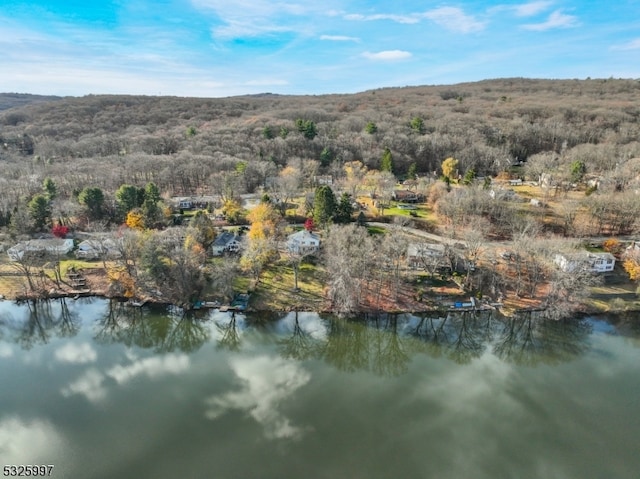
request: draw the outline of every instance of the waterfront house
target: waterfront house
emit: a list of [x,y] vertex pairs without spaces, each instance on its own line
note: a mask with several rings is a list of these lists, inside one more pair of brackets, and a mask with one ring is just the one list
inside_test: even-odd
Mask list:
[[554,260],[555,264],[563,271],[568,272],[576,272],[583,268],[587,271],[595,273],[604,273],[613,271],[615,264],[615,258],[612,253],[604,252],[592,252],[585,251],[581,252],[568,254],[556,254]]
[[314,254],[319,251],[320,245],[320,238],[315,234],[306,230],[302,230],[288,236],[287,243],[287,250],[291,253],[301,255],[307,255]]
[[73,250],[74,246],[74,241],[71,239],[63,239],[55,238],[53,239],[35,239],[19,243],[7,250],[7,253],[11,261],[18,261],[22,259],[25,254],[30,254],[40,256],[48,255],[61,256],[66,254]]
[[226,231],[216,237],[216,238],[212,245],[212,254],[215,256],[220,256],[225,253],[236,253],[240,251],[242,241],[241,237],[230,232]]
[[75,253],[77,258],[88,259],[111,258],[119,258],[122,256],[121,247],[122,239],[104,238],[90,238],[80,243]]
[[433,265],[435,266],[446,263],[445,258],[445,246],[441,244],[431,243],[412,243],[407,246],[406,261],[409,268],[416,269],[425,269],[425,265]]

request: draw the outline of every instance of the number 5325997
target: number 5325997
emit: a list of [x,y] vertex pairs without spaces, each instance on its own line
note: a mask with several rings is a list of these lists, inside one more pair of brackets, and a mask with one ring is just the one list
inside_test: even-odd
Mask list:
[[55,465],[5,465],[3,469],[3,475],[11,477],[26,476],[51,476],[54,466]]

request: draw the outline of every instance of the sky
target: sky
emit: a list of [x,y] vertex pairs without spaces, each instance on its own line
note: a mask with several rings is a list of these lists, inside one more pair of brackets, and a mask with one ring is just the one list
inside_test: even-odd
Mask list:
[[301,94],[354,93],[378,88],[457,83],[507,77],[550,78],[640,78],[640,0],[572,0],[494,1],[482,0],[442,1],[318,0],[0,0],[0,92],[82,96],[88,94],[128,94],[221,97],[258,93]]

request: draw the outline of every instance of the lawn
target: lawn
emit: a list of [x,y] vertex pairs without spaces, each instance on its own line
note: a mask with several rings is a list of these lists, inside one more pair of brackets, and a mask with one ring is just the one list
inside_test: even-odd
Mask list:
[[[305,263],[300,265],[298,277],[298,291],[294,291],[294,276],[292,267],[285,262],[281,261],[266,268],[263,272],[251,295],[250,306],[253,310],[262,311],[276,311],[307,310],[316,311],[324,309],[324,270],[322,266]],[[240,291],[247,291],[251,283],[238,280],[236,284]]]
[[[384,210],[384,216],[403,216],[424,219],[435,219],[435,217],[429,208],[423,204],[407,205],[400,203],[392,202],[391,207]],[[411,207],[415,207],[415,209],[406,209],[407,206]],[[402,208],[403,205],[406,208]]]

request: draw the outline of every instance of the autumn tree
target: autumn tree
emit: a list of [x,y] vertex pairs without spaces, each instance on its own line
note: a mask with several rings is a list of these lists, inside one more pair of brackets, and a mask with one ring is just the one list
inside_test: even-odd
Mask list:
[[281,171],[273,183],[269,190],[273,199],[275,199],[277,207],[281,215],[285,216],[288,203],[299,192],[301,184],[302,176],[300,170],[291,166],[287,166]]
[[332,310],[339,315],[346,316],[356,313],[360,308],[366,292],[366,287],[370,279],[372,265],[370,260],[374,257],[375,246],[374,241],[365,228],[360,228],[354,224],[347,225],[334,225],[329,228],[324,249],[324,260],[329,281],[329,297],[332,303]]
[[441,167],[444,178],[454,179],[457,175],[458,164],[458,160],[452,157],[450,157],[445,159],[442,163]]
[[346,190],[350,193],[353,198],[357,198],[359,191],[363,186],[364,179],[367,172],[367,168],[361,161],[352,161],[344,164],[343,169],[346,175],[346,176],[343,180],[343,184]]
[[251,273],[255,280],[258,281],[262,270],[268,263],[277,257],[277,239],[279,227],[280,217],[270,203],[261,203],[249,212],[247,219],[251,222],[251,226],[247,235],[247,244],[242,254],[240,262],[241,267],[246,271]]
[[228,223],[233,224],[238,224],[242,222],[244,218],[246,211],[242,207],[238,200],[231,198],[225,201],[222,208],[222,213]]
[[196,212],[189,222],[189,225],[187,231],[187,235],[191,236],[197,244],[198,244],[206,251],[210,248],[214,241],[216,236],[215,228],[212,221],[207,213],[201,210]]
[[134,208],[128,212],[126,216],[125,223],[129,228],[140,230],[143,230],[145,227],[144,212],[139,208]]

